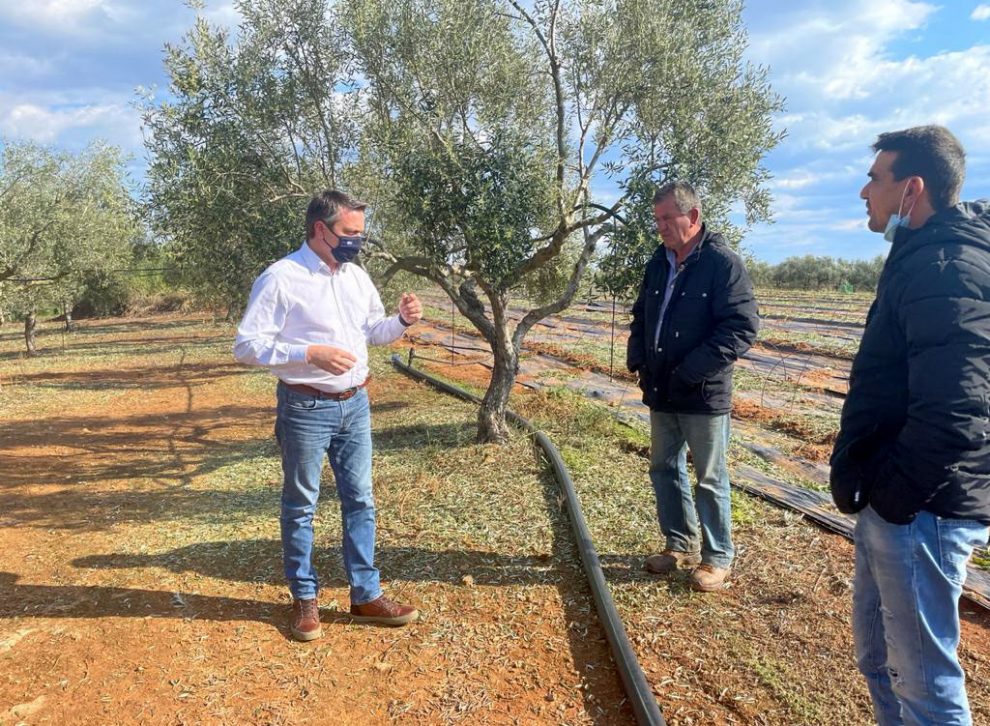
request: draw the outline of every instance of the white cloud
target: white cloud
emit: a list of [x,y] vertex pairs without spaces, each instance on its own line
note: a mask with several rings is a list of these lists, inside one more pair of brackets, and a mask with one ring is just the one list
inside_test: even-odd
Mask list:
[[866,213],[859,219],[852,219],[842,220],[831,225],[830,229],[837,231],[866,231],[868,219]]
[[16,75],[21,78],[35,78],[49,75],[55,68],[54,58],[50,57],[39,58],[14,51],[0,51],[0,78],[8,77]]
[[869,3],[861,3],[855,0],[835,3],[795,3],[790,11],[774,6],[778,16],[763,30],[750,36],[750,57],[757,62],[771,66],[775,82],[789,97],[797,93],[824,94],[834,99],[864,98],[867,93],[862,86],[862,80],[873,76],[877,62],[885,59],[885,49],[890,40],[906,32],[921,28],[938,8],[927,3],[910,0],[875,0]]
[[[146,47],[151,42],[157,50],[166,39],[176,41],[191,25],[196,13],[178,0],[0,0],[0,25],[19,29],[22,36],[46,36],[92,47],[94,43],[107,44],[117,47]],[[200,13],[213,24],[235,30],[242,18],[230,0],[206,3],[206,7]],[[45,48],[35,48],[41,53]]]
[[776,192],[780,190],[789,193],[832,185],[837,182],[847,182],[857,176],[862,171],[845,164],[836,164],[833,160],[829,159],[822,162],[805,165],[789,170],[773,179],[769,184],[769,188]]
[[43,30],[48,33],[69,36],[85,35],[108,23],[114,23],[124,10],[121,5],[110,0],[34,0],[28,3],[21,0],[0,0],[0,17],[12,23]]
[[222,26],[232,31],[236,30],[239,25],[243,20],[243,17],[232,2],[209,4],[202,15],[212,24]]
[[970,18],[976,21],[984,21],[990,19],[990,4],[979,4],[972,12]]
[[140,113],[130,103],[130,97],[104,96],[101,100],[85,102],[71,97],[18,98],[0,94],[0,134],[12,138],[30,139],[45,144],[70,144],[100,138],[133,153],[139,151],[142,145],[140,126]]
[[791,151],[812,149],[832,153],[862,151],[881,132],[929,123],[948,125],[958,136],[981,140],[987,138],[985,131],[990,124],[985,111],[990,107],[990,75],[984,71],[990,64],[990,45],[972,47],[963,51],[945,52],[926,57],[911,56],[903,60],[878,60],[873,69],[857,80],[864,99],[836,100],[823,93],[813,100],[810,93],[801,98],[802,111],[777,120],[788,132],[786,143]]

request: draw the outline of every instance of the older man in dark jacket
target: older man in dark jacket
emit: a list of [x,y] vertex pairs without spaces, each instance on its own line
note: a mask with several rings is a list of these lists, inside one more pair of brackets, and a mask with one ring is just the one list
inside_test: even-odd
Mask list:
[[831,485],[834,500],[841,511],[858,512],[853,625],[859,667],[866,678],[879,724],[971,724],[963,674],[956,652],[960,635],[958,602],[972,549],[987,542],[990,509],[990,204],[957,204],[964,174],[964,151],[956,138],[943,127],[925,126],[880,135],[873,147],[877,154],[860,197],[866,200],[870,230],[884,233],[892,243],[851,374],[850,387],[832,457]]
[[[643,283],[632,311],[631,331],[627,353],[627,367],[638,374],[644,402],[651,408],[651,453],[650,474],[666,549],[646,559],[646,569],[657,574],[671,573],[683,567],[692,567],[691,586],[704,592],[723,589],[734,557],[726,452],[728,444],[733,362],[755,342],[759,319],[750,281],[741,260],[720,237],[701,222],[701,204],[692,186],[682,182],[671,182],[658,189],[653,200],[655,216],[662,243],[647,265]],[[690,448],[698,481],[696,505],[686,468],[686,451]]]

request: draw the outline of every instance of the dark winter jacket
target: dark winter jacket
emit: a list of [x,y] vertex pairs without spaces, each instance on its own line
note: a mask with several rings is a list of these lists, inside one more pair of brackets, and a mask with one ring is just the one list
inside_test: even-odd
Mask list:
[[725,243],[722,237],[703,228],[702,239],[682,263],[664,319],[658,345],[654,346],[654,338],[669,269],[665,248],[661,245],[647,264],[643,282],[632,312],[631,332],[627,350],[627,368],[639,374],[644,403],[653,410],[684,413],[723,414],[731,411],[732,366],[736,359],[748,350],[756,338],[759,322],[752,286],[741,259]]
[[882,272],[861,343],[852,367],[849,393],[842,412],[841,425],[832,456],[831,486],[834,500],[841,511],[854,512],[869,504],[887,521],[905,525],[922,509],[943,517],[990,522],[990,268],[990,201],[959,205],[932,216],[921,229],[899,231]]

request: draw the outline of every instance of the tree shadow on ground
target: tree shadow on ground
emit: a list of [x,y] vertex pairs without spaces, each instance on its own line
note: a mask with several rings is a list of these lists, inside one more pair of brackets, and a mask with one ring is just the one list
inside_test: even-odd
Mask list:
[[[126,347],[141,344],[153,346],[155,350],[164,351],[175,348],[185,342],[192,345],[201,345],[226,340],[232,341],[232,335],[226,327],[214,334],[205,336],[190,335],[184,336],[170,334],[185,329],[202,330],[203,322],[197,319],[161,320],[149,320],[141,319],[125,322],[115,320],[100,324],[93,324],[89,321],[83,322],[71,331],[65,331],[62,326],[45,325],[36,332],[38,351],[41,356],[113,348],[119,350]],[[23,343],[23,325],[16,330],[0,333],[0,343]],[[19,349],[0,352],[0,361],[13,360],[27,357],[26,350]],[[143,338],[121,337],[132,333],[145,334]],[[107,335],[106,341],[91,341],[87,339]],[[156,337],[148,337],[157,332],[162,334]],[[135,354],[139,351],[128,351]]]
[[472,425],[450,423],[437,425],[419,424],[376,428],[373,434],[375,451],[383,453],[414,449],[432,448],[453,449],[474,444],[476,427]]
[[[206,473],[237,458],[275,452],[269,438],[231,438],[232,433],[253,431],[271,420],[271,409],[266,406],[225,405],[212,408],[125,416],[55,416],[6,427],[0,437],[0,452],[3,456],[4,477],[0,481],[0,489],[12,489],[22,485],[72,484],[119,479],[153,480],[165,484],[188,484],[192,477]],[[16,454],[3,452],[16,449]],[[53,447],[60,453],[51,454]]]
[[[17,585],[18,575],[0,571],[0,618],[100,618],[113,617],[198,619],[212,621],[256,621],[273,623],[286,636],[284,603],[182,593],[178,599],[173,591],[99,586]],[[574,573],[548,555],[512,556],[489,551],[467,550],[433,550],[417,547],[387,547],[378,549],[376,561],[388,581],[444,583],[465,588],[464,577],[470,575],[474,586],[557,586],[566,608],[575,609],[567,615],[567,623],[584,623],[588,612],[575,606],[575,597],[582,588]],[[71,564],[77,568],[102,570],[160,568],[179,574],[192,573],[221,580],[257,584],[284,584],[281,569],[281,543],[277,540],[254,539],[200,543],[157,554],[133,554],[113,553],[76,558]],[[322,588],[346,588],[340,548],[317,545],[314,549],[314,565],[323,575]],[[576,666],[582,674],[590,656],[599,654],[601,646],[569,630],[572,648],[577,648]],[[345,613],[323,612],[323,623],[350,622]]]
[[[130,389],[136,388],[150,390],[216,383],[219,378],[234,376],[257,375],[256,371],[234,362],[226,364],[215,363],[207,364],[168,364],[151,373],[147,367],[123,368],[62,372],[43,372],[14,375],[9,385],[22,385],[36,388],[77,390]],[[137,354],[146,354],[145,350]]]
[[284,604],[234,598],[186,594],[176,597],[175,593],[167,591],[101,586],[68,586],[17,584],[19,576],[8,572],[0,572],[0,618],[96,618],[119,617],[176,619],[191,619],[226,622],[233,621],[254,621],[268,623],[279,630],[286,639],[291,639],[285,616]]
[[[591,589],[582,567],[577,545],[566,510],[563,508],[559,486],[553,474],[543,462],[543,452],[534,445],[534,454],[543,463],[540,479],[542,486],[541,490],[551,524],[552,542],[550,559],[557,576],[557,587],[568,625],[567,636],[572,659],[579,673],[583,673],[591,686],[582,690],[585,711],[595,721],[600,721],[602,717],[596,717],[596,705],[591,696],[614,690],[621,696],[623,690],[617,670],[596,668],[596,658],[603,650],[612,658],[604,630],[595,612]],[[625,715],[630,723],[634,720],[632,711],[626,700]]]
[[[379,547],[376,552],[375,561],[385,579],[413,582],[432,582],[461,585],[465,576],[470,576],[476,585],[504,586],[509,585],[525,586],[559,584],[561,575],[549,556],[512,556],[496,552],[475,550],[435,550],[419,547]],[[281,544],[279,540],[254,539],[200,543],[157,554],[133,554],[113,553],[76,558],[71,564],[78,568],[107,570],[115,569],[161,568],[179,574],[191,573],[227,581],[277,585],[284,584]],[[315,569],[321,573],[321,587],[346,587],[340,545],[325,545],[318,537],[313,555]]]

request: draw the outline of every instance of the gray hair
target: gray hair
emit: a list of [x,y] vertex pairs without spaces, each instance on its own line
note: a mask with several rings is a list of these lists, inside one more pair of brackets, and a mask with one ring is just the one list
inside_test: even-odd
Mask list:
[[692,185],[684,181],[674,180],[663,184],[656,190],[653,200],[654,206],[668,197],[673,196],[676,207],[682,213],[688,213],[692,208],[697,208],[700,214],[702,208],[700,200],[696,191]]

